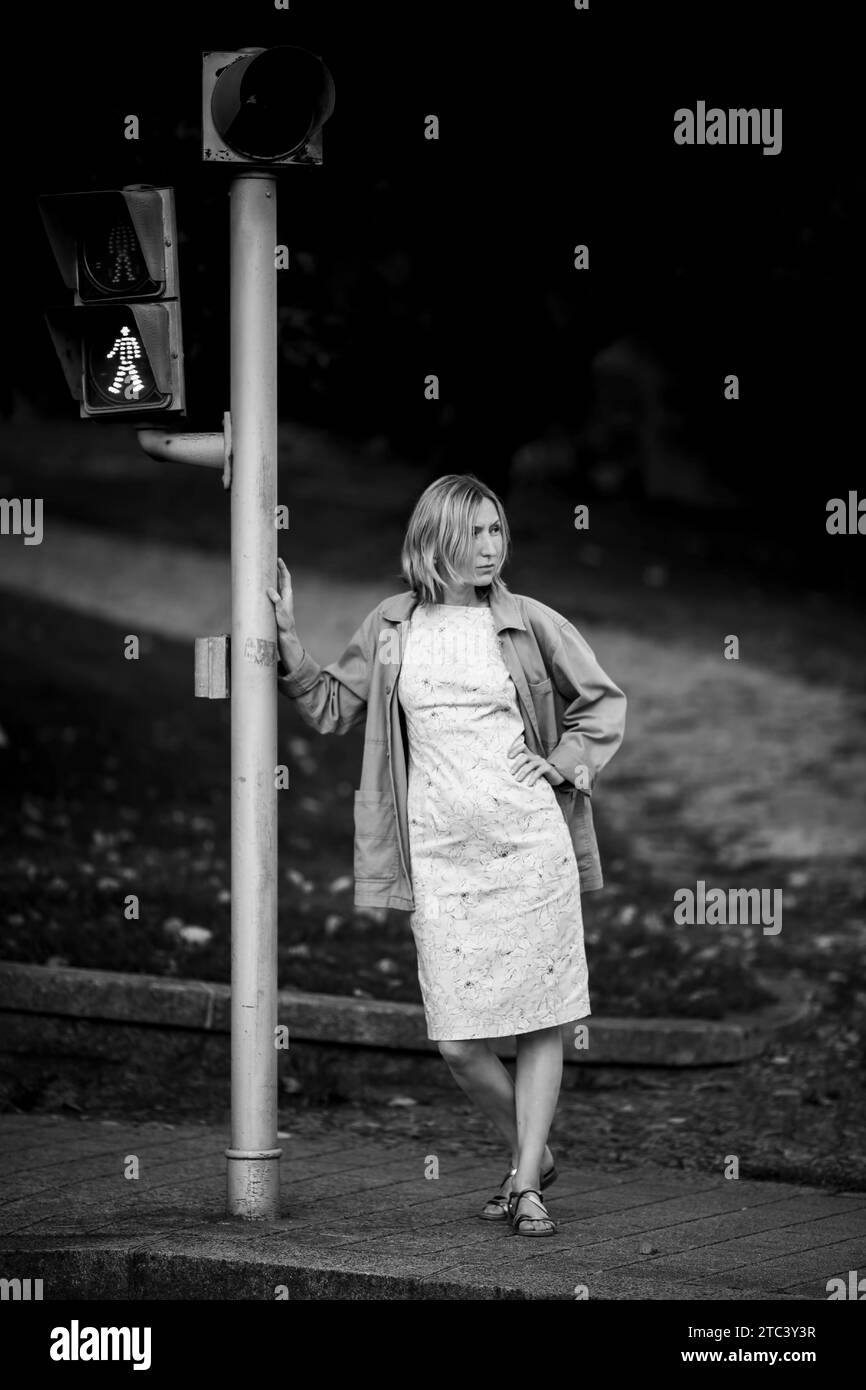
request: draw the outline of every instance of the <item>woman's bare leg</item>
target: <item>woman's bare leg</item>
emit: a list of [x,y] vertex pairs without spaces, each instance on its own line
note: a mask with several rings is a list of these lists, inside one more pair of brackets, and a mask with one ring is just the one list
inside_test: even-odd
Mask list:
[[[562,1080],[563,1056],[561,1030],[558,1025],[517,1036],[517,1057],[515,1101],[518,1147],[517,1172],[513,1181],[514,1189],[532,1188],[539,1191],[541,1167],[547,1148],[547,1139],[556,1109]],[[518,1214],[525,1213],[528,1217],[538,1207],[526,1200],[519,1204]]]
[[[506,1067],[490,1047],[487,1039],[441,1040],[437,1045],[455,1080],[460,1087],[491,1120],[507,1144],[511,1155],[511,1168],[518,1167],[519,1137],[518,1116],[515,1100],[515,1083]],[[547,1168],[553,1160],[543,1139],[540,1161],[547,1155]],[[501,1188],[503,1192],[510,1190],[511,1182]]]
[[490,1048],[486,1039],[443,1040],[438,1043],[439,1049],[458,1085],[491,1120],[507,1144],[512,1155],[512,1167],[516,1166],[518,1150],[518,1138],[515,1103],[515,1086],[511,1076],[502,1062]]

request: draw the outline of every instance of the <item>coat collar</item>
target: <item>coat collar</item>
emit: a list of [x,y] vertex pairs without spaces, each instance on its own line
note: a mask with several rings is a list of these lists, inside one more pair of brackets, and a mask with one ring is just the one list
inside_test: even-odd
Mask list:
[[[516,598],[508,589],[499,593],[491,593],[490,606],[497,633],[507,628],[527,629]],[[391,621],[400,622],[410,617],[412,611],[416,605],[416,598],[413,592],[405,591],[385,598],[381,606],[382,617]]]

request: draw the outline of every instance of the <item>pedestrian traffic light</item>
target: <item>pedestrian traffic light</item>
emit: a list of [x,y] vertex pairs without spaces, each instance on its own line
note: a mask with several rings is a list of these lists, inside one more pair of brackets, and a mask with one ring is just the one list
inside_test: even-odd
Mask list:
[[137,186],[115,190],[40,196],[39,207],[54,255],[67,287],[73,291],[74,305],[49,309],[45,316],[73,397],[79,401],[81,417],[133,417],[185,411],[185,402],[174,189]]
[[268,48],[250,48],[227,52],[207,52],[203,54],[202,160],[264,166],[322,164],[322,127],[334,108],[334,84],[328,69],[319,57],[300,47],[285,45]]

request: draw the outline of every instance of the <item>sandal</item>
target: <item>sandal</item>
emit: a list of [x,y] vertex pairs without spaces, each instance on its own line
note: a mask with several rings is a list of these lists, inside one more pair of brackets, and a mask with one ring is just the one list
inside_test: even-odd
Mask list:
[[[509,1218],[509,1195],[498,1193],[488,1200],[479,1215],[479,1219],[501,1221]],[[559,1174],[554,1156],[550,1168],[541,1174],[540,1187],[542,1191],[556,1181]],[[502,1186],[510,1178],[515,1177],[517,1168],[508,1171],[502,1181]]]
[[[479,1219],[500,1221],[507,1219],[509,1195],[499,1193],[490,1198],[479,1214]],[[502,1181],[502,1185],[516,1174],[517,1168],[509,1169]],[[490,1211],[491,1206],[496,1210]]]
[[[511,1219],[512,1230],[514,1234],[529,1236],[550,1236],[556,1234],[557,1230],[556,1224],[550,1217],[538,1191],[530,1188],[526,1188],[518,1193],[512,1192],[509,1198],[508,1213]],[[539,1209],[542,1215],[536,1217],[527,1213],[517,1215],[517,1208],[522,1198],[529,1198]],[[522,1230],[522,1223],[527,1221],[545,1223],[546,1229],[540,1230]]]

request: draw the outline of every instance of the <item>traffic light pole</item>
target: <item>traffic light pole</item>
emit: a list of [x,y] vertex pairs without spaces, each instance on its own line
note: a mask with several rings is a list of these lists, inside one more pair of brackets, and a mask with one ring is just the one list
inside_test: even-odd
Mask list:
[[231,402],[222,433],[171,433],[153,423],[186,409],[173,189],[145,185],[39,197],[39,206],[57,263],[75,302],[48,312],[48,323],[70,391],[83,417],[121,415],[137,420],[138,442],[151,457],[223,468],[223,486],[231,491],[231,633],[196,640],[195,696],[231,700],[231,1146],[227,1150],[227,1212],[252,1220],[279,1216],[281,1148],[277,1147],[277,648],[273,607],[267,593],[276,576],[277,433],[276,172],[284,167],[322,165],[322,126],[334,110],[334,80],[320,57],[292,44],[202,53],[202,159],[238,169],[230,185]]
[[274,773],[277,760],[277,697],[273,607],[265,591],[274,584],[277,555],[277,425],[276,180],[270,173],[248,170],[232,178],[230,196],[231,425],[232,429],[231,509],[231,1147],[227,1149],[227,1213],[256,1220],[279,1216],[281,1148],[277,1147],[277,796]]

